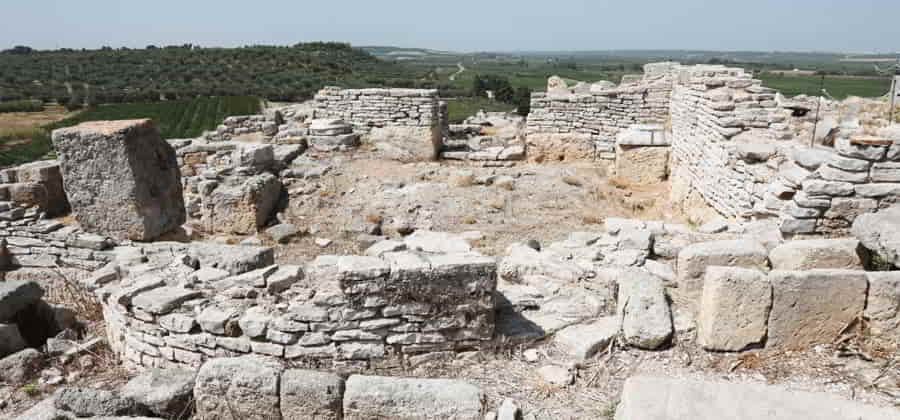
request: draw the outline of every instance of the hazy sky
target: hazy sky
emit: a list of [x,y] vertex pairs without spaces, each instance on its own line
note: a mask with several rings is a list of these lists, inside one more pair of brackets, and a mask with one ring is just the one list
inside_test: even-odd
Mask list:
[[22,44],[42,49],[63,47],[82,48],[159,45],[193,43],[205,46],[233,46],[251,44],[291,44],[301,41],[325,40],[350,42],[355,45],[389,45],[465,51],[502,50],[692,49],[887,52],[900,50],[900,0],[563,0],[550,1],[514,0],[240,0],[0,0],[0,49]]

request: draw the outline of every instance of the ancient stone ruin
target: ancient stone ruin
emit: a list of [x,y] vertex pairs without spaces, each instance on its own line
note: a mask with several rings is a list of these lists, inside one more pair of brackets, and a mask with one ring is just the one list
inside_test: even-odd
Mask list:
[[[821,122],[810,121],[808,97],[785,98],[740,68],[651,63],[640,77],[570,86],[562,78],[550,78],[547,93],[534,93],[529,117],[481,112],[460,124],[447,124],[446,106],[434,90],[325,88],[310,102],[267,110],[262,115],[230,117],[197,139],[163,139],[149,120],[88,123],[53,132],[58,159],[0,170],[0,411],[18,388],[46,394],[13,413],[23,419],[125,418],[206,419],[531,418],[718,419],[728,412],[742,418],[895,419],[900,377],[894,361],[900,344],[900,177],[900,128],[880,118],[878,101],[826,102]],[[78,377],[103,352],[122,376],[94,387]],[[583,197],[592,208],[622,202],[632,204],[629,217],[567,213]],[[589,183],[586,172],[599,174],[614,192]],[[642,219],[642,212],[655,205],[668,210]],[[488,219],[481,232],[465,227]],[[649,195],[649,204],[624,199]]]

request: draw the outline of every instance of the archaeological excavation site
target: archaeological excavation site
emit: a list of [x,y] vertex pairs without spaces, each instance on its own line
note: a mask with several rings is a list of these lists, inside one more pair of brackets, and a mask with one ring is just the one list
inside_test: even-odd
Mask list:
[[52,131],[55,158],[2,169],[0,182],[0,418],[25,420],[118,419],[284,420],[295,419],[607,419],[612,420],[737,419],[898,420],[900,410],[900,124],[891,122],[884,99],[787,96],[763,85],[750,70],[722,65],[658,62],[621,82],[577,83],[551,76],[545,91],[531,94],[529,115],[485,111],[451,125],[447,104],[434,89],[326,87],[307,102],[269,106],[257,115],[230,116],[197,138],[165,139],[152,119],[95,121]]

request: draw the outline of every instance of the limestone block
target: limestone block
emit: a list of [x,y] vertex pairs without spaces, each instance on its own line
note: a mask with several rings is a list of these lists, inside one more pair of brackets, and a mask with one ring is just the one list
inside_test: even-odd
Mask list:
[[283,369],[281,365],[269,359],[258,356],[242,356],[244,357],[212,359],[202,365],[197,375],[194,390],[197,417],[207,420],[282,420],[279,404],[279,380]]
[[121,396],[133,400],[147,408],[155,415],[164,418],[182,420],[190,417],[196,373],[192,370],[182,369],[150,369],[129,381],[121,390]]
[[282,184],[276,176],[267,173],[245,178],[236,179],[226,185],[221,185],[204,199],[204,207],[202,211],[202,224],[204,229],[214,232],[240,234],[252,234],[264,226],[271,217],[281,194]]
[[815,393],[793,390],[780,386],[746,382],[729,382],[718,380],[677,379],[658,376],[644,375],[630,378],[625,382],[620,403],[615,416],[615,420],[667,420],[671,419],[710,420],[795,420],[799,419],[860,420],[886,420],[898,418],[897,408],[882,408],[844,399],[829,393]]
[[583,361],[588,360],[611,343],[613,339],[617,336],[621,328],[619,317],[611,316],[601,318],[593,322],[589,323],[574,325],[563,329],[557,332],[554,337],[555,344],[568,354],[578,360]]
[[29,163],[20,166],[16,168],[16,174],[17,182],[22,183],[35,182],[40,184],[44,189],[46,200],[46,204],[41,207],[50,216],[59,216],[65,214],[69,209],[69,204],[64,187],[62,173],[58,162],[49,160]]
[[354,375],[347,380],[343,404],[344,420],[357,420],[377,418],[408,420],[428,418],[432,419],[483,420],[483,405],[484,395],[478,387],[458,380],[401,378]]
[[74,127],[53,131],[53,142],[58,154],[66,191],[75,217],[84,229],[108,235],[117,239],[151,240],[182,225],[186,218],[180,174],[174,149],[160,138],[158,130],[150,120],[129,120],[84,123]]
[[774,249],[769,256],[773,269],[786,270],[833,269],[862,270],[864,262],[861,254],[859,241],[854,239],[817,239],[815,240],[802,240],[788,241]]
[[880,212],[860,215],[853,223],[852,230],[853,235],[868,249],[875,253],[881,261],[900,267],[900,206],[896,205]]
[[768,270],[768,252],[762,244],[752,240],[727,240],[698,243],[686,247],[678,254],[677,263],[677,274],[679,286],[691,290],[699,291],[702,287],[702,279],[708,266],[714,266],[754,268],[761,270]]
[[623,273],[622,278],[627,280],[620,282],[617,301],[618,305],[617,313],[620,318],[625,342],[639,348],[653,350],[665,345],[674,333],[671,312],[662,280],[642,270],[631,269]]
[[626,182],[640,185],[658,183],[664,181],[668,176],[669,147],[632,147],[619,145],[617,149],[615,165],[617,178]]
[[741,351],[752,345],[761,344],[766,335],[768,315],[771,307],[771,287],[765,274],[757,270],[732,267],[710,267],[706,270],[698,320],[698,342],[704,349],[718,351]]
[[821,343],[831,343],[841,331],[863,312],[865,306],[867,283],[866,273],[861,271],[836,270],[785,271],[777,270],[768,275],[773,289],[773,303],[769,321],[767,347],[802,348]]
[[867,272],[869,287],[865,315],[869,320],[869,325],[873,334],[882,336],[900,343],[900,272],[893,271],[889,272]]
[[290,369],[283,373],[280,384],[281,412],[282,417],[286,419],[303,419],[338,420],[342,418],[342,404],[344,393],[345,380],[335,374],[308,370]]
[[375,145],[379,153],[384,157],[402,162],[413,162],[432,161],[436,159],[441,148],[442,137],[440,127],[436,126],[389,126],[387,127],[374,127],[367,136],[368,141]]

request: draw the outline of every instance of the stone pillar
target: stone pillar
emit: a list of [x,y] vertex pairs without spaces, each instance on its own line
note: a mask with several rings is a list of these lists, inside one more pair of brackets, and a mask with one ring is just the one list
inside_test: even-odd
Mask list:
[[58,154],[65,187],[74,216],[85,230],[106,235],[116,239],[147,241],[178,228],[186,219],[180,173],[173,147],[161,139],[158,129],[150,120],[135,120],[91,122],[53,131],[52,140]]

